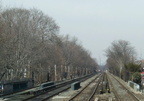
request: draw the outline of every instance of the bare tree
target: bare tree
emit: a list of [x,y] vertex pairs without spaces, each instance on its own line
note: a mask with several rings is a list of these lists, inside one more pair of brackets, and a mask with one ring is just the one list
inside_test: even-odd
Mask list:
[[132,47],[128,41],[122,40],[118,40],[120,41],[114,41],[111,46],[112,47],[109,47],[106,51],[106,55],[108,58],[107,64],[112,67],[114,71],[118,71],[120,76],[121,76],[121,73],[124,68],[124,65],[130,63],[133,59],[133,58],[135,55],[135,51],[134,47]]
[[[30,10],[18,8],[10,8],[12,9],[7,9],[2,11],[0,17],[0,69],[3,71],[0,71],[0,81],[3,77],[3,80],[16,79],[20,79],[24,77],[30,78],[33,77],[36,82],[37,83],[46,82],[44,81],[51,80],[59,80],[63,79],[63,75],[66,71],[67,72],[70,79],[71,74],[72,75],[85,75],[91,73],[95,70],[97,66],[97,62],[92,58],[91,57],[90,52],[83,48],[78,42],[76,38],[72,38],[68,36],[61,37],[63,36],[58,35],[59,31],[59,27],[56,23],[54,19],[45,14],[41,11],[36,9],[30,9]],[[28,75],[24,76],[24,73]]]
[[[21,68],[27,68],[27,66],[31,64],[35,64],[36,60],[38,60],[40,64],[37,65],[41,65],[40,60],[41,58],[45,58],[45,54],[47,54],[43,51],[46,50],[48,46],[51,42],[52,45],[54,37],[57,35],[59,28],[53,19],[44,14],[40,11],[35,9],[30,10],[15,8],[11,9],[8,9],[2,12],[1,17],[1,27],[3,27],[0,36],[2,36],[0,40],[4,40],[2,49],[4,50],[3,53],[2,59],[4,64],[7,69],[11,68],[16,69],[20,69],[21,72]],[[18,73],[17,77],[19,77],[20,74]]]
[[[78,44],[78,40],[75,38],[71,38],[67,35],[68,36],[63,37],[63,47],[62,47],[64,59],[65,59],[65,62],[64,62],[66,66],[71,66],[69,67],[73,70],[70,72],[74,71],[72,72],[78,73],[74,75],[86,75],[86,69],[88,72],[88,68],[93,71],[96,69],[97,65],[96,61],[92,58],[91,57],[90,52],[86,50],[81,46],[83,45]],[[71,74],[75,74],[73,73],[68,73],[69,75]]]

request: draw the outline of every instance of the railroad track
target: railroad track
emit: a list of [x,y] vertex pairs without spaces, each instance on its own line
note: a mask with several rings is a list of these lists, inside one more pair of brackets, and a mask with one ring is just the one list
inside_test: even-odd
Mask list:
[[[100,101],[100,98],[96,97],[96,96],[104,93],[109,92],[110,87],[109,89],[109,83],[107,83],[107,78],[105,73],[102,74],[98,76],[90,82],[82,89],[68,100],[69,101],[97,101],[95,100]],[[109,98],[105,97],[105,101],[106,100]]]
[[67,90],[71,87],[71,83],[75,82],[80,80],[80,82],[84,81],[92,76],[87,76],[89,77],[84,78],[86,77],[75,79],[77,80],[70,81],[64,84],[62,84],[59,86],[58,84],[56,88],[51,90],[47,92],[41,93],[43,94],[36,95],[32,97],[22,100],[23,101],[45,101],[58,94]]
[[93,98],[97,90],[100,85],[101,80],[104,80],[102,79],[104,75],[103,73],[102,75],[99,79],[96,86],[95,87],[92,93],[88,99],[85,101],[91,101]]
[[117,101],[121,101],[120,97],[117,92],[116,89],[113,88],[114,86],[110,79],[111,78],[107,78],[109,82],[109,85],[111,85],[111,92],[113,92]]
[[137,96],[123,85],[117,78],[112,75],[109,75],[109,80],[110,84],[112,87],[112,92],[114,93],[117,100],[118,101],[141,101]]
[[82,89],[68,100],[69,101],[86,101],[87,99],[90,95],[93,90],[93,86],[96,86],[98,80],[100,80],[100,77],[103,75],[99,75],[90,82]]
[[[13,92],[14,93],[2,94],[1,93],[0,98],[8,98],[12,97],[16,95],[26,94],[30,94],[32,90],[33,91],[35,89],[36,89],[40,86],[38,85],[31,88],[28,88],[26,89]],[[63,81],[56,81],[55,83],[60,84],[58,83],[63,83]]]
[[107,81],[106,85],[106,89],[107,93],[110,93],[111,92],[110,89],[111,91],[110,87],[108,77],[106,73],[106,83]]
[[61,87],[54,90],[52,90],[46,93],[40,95],[34,96],[31,97],[23,100],[21,101],[45,101],[58,94],[70,88],[70,85],[66,85],[66,86]]
[[[28,98],[33,96],[33,93],[35,95],[38,92],[37,96],[39,93],[42,93],[42,91],[39,90],[40,86],[37,86],[27,89],[21,91],[15,92],[13,93],[2,95],[0,96],[0,99],[5,100],[5,99],[11,99],[12,98],[13,99],[14,98],[14,101],[20,98],[22,99]],[[57,82],[55,82],[58,85],[64,84],[70,81],[70,80],[66,80],[66,81],[57,81]],[[9,101],[9,100],[6,100]],[[37,90],[38,90],[38,91]],[[11,101],[11,100],[10,101]],[[21,101],[21,100],[20,100]]]
[[[92,94],[91,95],[88,99],[88,100],[85,101],[98,101],[105,100],[106,101],[110,98],[101,94],[108,93],[110,93],[109,83],[108,82],[106,73],[104,72],[101,78],[101,80],[99,80],[97,85],[95,87]],[[102,97],[99,96],[103,95],[102,96]]]
[[87,76],[71,80],[70,80],[66,82],[57,84],[56,87],[56,88],[51,89],[41,93],[35,94],[37,95],[29,95],[31,96],[27,95],[29,96],[25,95],[19,95],[15,97],[15,96],[11,98],[7,99],[7,101],[16,101],[14,100],[21,101],[44,101],[54,96],[54,95],[58,95],[57,94],[66,90],[70,88],[71,87],[71,83],[78,81],[82,81],[81,82],[95,75],[90,75],[88,76]]

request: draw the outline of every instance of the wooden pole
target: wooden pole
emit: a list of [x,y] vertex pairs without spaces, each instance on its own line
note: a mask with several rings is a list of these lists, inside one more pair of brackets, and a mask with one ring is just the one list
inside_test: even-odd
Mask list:
[[27,75],[29,79],[31,75],[31,72],[30,61],[28,61],[28,71],[27,69],[28,73],[27,71],[28,75]]
[[54,66],[55,70],[55,81],[57,81],[57,70],[56,65]]

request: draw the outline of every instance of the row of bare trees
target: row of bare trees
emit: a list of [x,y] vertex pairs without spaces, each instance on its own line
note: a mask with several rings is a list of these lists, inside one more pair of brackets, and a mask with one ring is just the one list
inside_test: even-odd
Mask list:
[[[112,42],[111,46],[106,50],[106,55],[108,59],[107,60],[107,66],[109,70],[109,71],[118,76],[124,79],[126,79],[127,74],[129,73],[129,74],[131,73],[130,69],[125,68],[131,64],[135,64],[136,54],[134,47],[132,47],[130,43],[127,41],[123,40],[119,40],[117,41]],[[135,67],[130,67],[131,69]]]
[[13,8],[9,9],[1,10],[0,15],[0,70],[1,68],[0,75],[0,80],[9,80],[25,78],[31,78],[33,77],[35,81],[40,83],[49,80],[61,80],[64,78],[68,78],[76,76],[85,75],[91,73],[96,69],[97,65],[96,60],[91,57],[90,52],[84,49],[78,42],[76,38],[72,38],[67,35],[65,36],[59,35],[59,27],[53,19],[47,15],[46,16],[43,12],[36,9],[30,9],[30,10],[18,8]]

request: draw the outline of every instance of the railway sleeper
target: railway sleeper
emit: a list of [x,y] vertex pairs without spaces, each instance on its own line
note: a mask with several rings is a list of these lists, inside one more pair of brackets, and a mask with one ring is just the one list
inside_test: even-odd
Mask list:
[[100,94],[106,93],[102,90],[98,91],[100,92]]
[[100,94],[109,93],[110,93],[110,91],[109,86],[105,85],[104,83],[99,91]]

